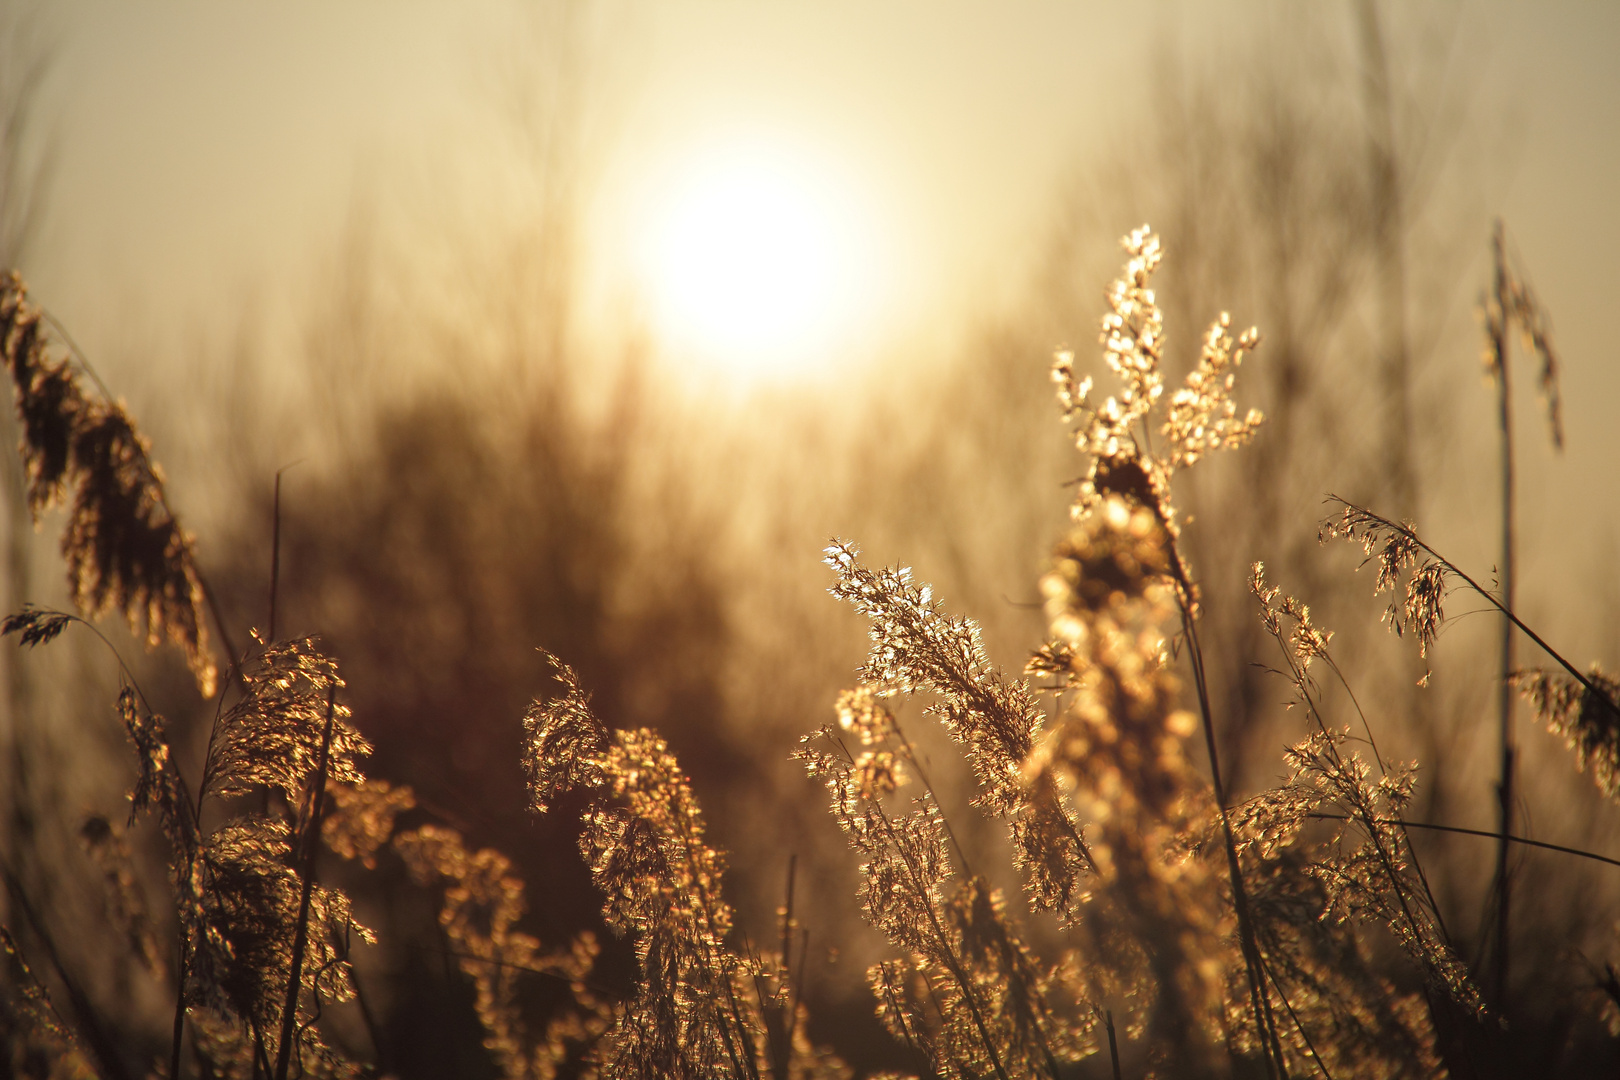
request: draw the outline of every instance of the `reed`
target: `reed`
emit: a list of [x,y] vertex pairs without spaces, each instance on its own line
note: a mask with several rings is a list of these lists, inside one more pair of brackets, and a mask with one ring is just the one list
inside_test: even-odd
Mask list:
[[[1126,269],[1108,291],[1098,340],[1117,389],[1102,395],[1065,352],[1052,369],[1061,412],[1082,458],[1067,529],[1039,582],[1049,631],[1016,674],[995,667],[980,629],[902,567],[871,567],[847,540],[826,548],[834,595],[867,621],[872,648],[826,724],[803,738],[794,756],[827,793],[831,816],[860,862],[859,908],[889,949],[866,973],[876,1016],[928,1075],[954,1078],[1099,1076],[1415,1077],[1471,1071],[1503,998],[1481,994],[1411,836],[1433,829],[1588,855],[1514,834],[1411,819],[1420,768],[1380,750],[1382,717],[1366,715],[1325,629],[1256,562],[1247,585],[1275,655],[1265,661],[1301,722],[1277,783],[1245,797],[1225,787],[1200,635],[1203,600],[1174,495],[1177,479],[1214,452],[1242,447],[1262,430],[1263,416],[1236,404],[1237,374],[1260,340],[1220,314],[1181,386],[1166,384],[1165,325],[1151,281],[1163,251],[1146,226],[1125,237]],[[627,993],[600,976],[601,939],[585,932],[550,950],[523,928],[530,895],[506,853],[477,846],[411,789],[365,775],[370,745],[352,723],[337,662],[313,639],[258,638],[231,658],[222,680],[209,651],[208,591],[143,436],[57,338],[14,274],[0,283],[0,337],[23,423],[32,507],[72,498],[63,543],[74,613],[26,607],[2,629],[35,647],[117,610],[148,645],[177,645],[214,714],[199,769],[187,771],[175,739],[125,662],[115,711],[135,753],[130,820],[151,819],[166,843],[171,907],[156,915],[139,904],[122,826],[94,817],[82,832],[124,941],[174,994],[164,1076],[380,1076],[382,1039],[356,950],[375,942],[345,884],[390,866],[429,898],[447,959],[465,982],[489,1069],[503,1077],[843,1080],[853,1070],[812,1038],[792,869],[774,951],[750,941],[726,891],[727,864],[681,763],[657,731],[605,724],[575,670],[546,652],[557,685],[522,717],[522,760],[532,813],[578,815],[580,852],[600,899],[602,926],[631,943],[635,972]],[[1427,544],[1414,528],[1338,499],[1320,538],[1359,544],[1389,602],[1384,621],[1429,655],[1454,590],[1476,593],[1557,665],[1509,678],[1611,800],[1620,792],[1620,683],[1565,661],[1497,595]],[[40,930],[50,969],[40,974],[5,932],[0,1031],[40,1049],[65,1073],[136,1075],[93,1001]],[[961,756],[972,792],[965,811],[998,823],[991,842],[949,817],[920,728],[932,722]],[[1592,967],[1592,984],[1620,1011],[1620,984],[1612,963]],[[358,1012],[371,1049],[333,1017]],[[543,980],[552,1004],[537,1013],[528,992]],[[54,981],[70,1000],[60,1014],[46,986]],[[172,958],[152,943],[172,931]],[[25,915],[27,894],[6,875]]]

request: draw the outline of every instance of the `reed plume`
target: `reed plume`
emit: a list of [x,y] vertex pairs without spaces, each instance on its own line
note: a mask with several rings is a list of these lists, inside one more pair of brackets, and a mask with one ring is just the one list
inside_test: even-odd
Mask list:
[[[1109,287],[1100,337],[1106,363],[1122,383],[1119,393],[1096,401],[1090,377],[1076,381],[1071,353],[1060,353],[1052,371],[1063,414],[1089,464],[1071,509],[1077,528],[1056,554],[1054,570],[1043,581],[1054,640],[1031,663],[1075,693],[1031,768],[1065,773],[1077,783],[1080,802],[1097,816],[1123,921],[1120,933],[1140,950],[1153,992],[1155,1041],[1170,1067],[1185,1073],[1210,1068],[1219,980],[1231,943],[1219,929],[1227,914],[1211,905],[1212,890],[1201,887],[1208,870],[1187,858],[1179,838],[1197,818],[1216,817],[1226,856],[1225,883],[1249,1000],[1247,1035],[1271,1076],[1285,1071],[1265,968],[1248,907],[1245,884],[1229,823],[1198,632],[1199,592],[1177,544],[1180,532],[1170,487],[1175,475],[1214,451],[1243,445],[1264,421],[1257,409],[1240,414],[1232,398],[1238,366],[1260,341],[1254,328],[1232,336],[1230,316],[1223,311],[1204,336],[1198,362],[1162,408],[1165,329],[1151,279],[1163,256],[1158,238],[1145,225],[1125,237],[1126,272]],[[1187,650],[1200,716],[1178,708],[1179,681],[1169,670],[1170,616],[1179,614],[1179,643]],[[1206,790],[1183,756],[1183,742],[1202,726],[1212,782]]]
[[[884,699],[885,689],[864,685],[839,697],[837,724],[805,737],[796,755],[831,794],[833,817],[863,859],[861,901],[866,917],[903,955],[877,964],[867,972],[882,1022],[896,1037],[927,1056],[935,1069],[945,1076],[1057,1076],[1062,1063],[1093,1050],[1088,1009],[1076,1001],[1078,1024],[1055,1014],[1070,989],[1063,980],[1064,971],[1041,965],[1009,920],[1001,894],[968,868],[921,763]],[[901,787],[914,782],[921,785],[908,810],[889,807],[885,801]],[[838,545],[829,561],[840,560],[852,574],[861,569],[849,547]]]
[[[510,859],[491,848],[469,851],[458,832],[430,824],[395,835],[392,843],[419,884],[444,888],[438,920],[464,974],[473,981],[476,1013],[485,1031],[485,1043],[503,1077],[513,1080],[552,1080],[572,1053],[589,1051],[608,1025],[612,1009],[589,988],[587,979],[599,950],[591,934],[578,936],[566,950],[544,954],[539,940],[515,928],[526,909],[524,884],[511,871]],[[532,1036],[517,1004],[518,980],[525,974],[546,975],[565,982],[572,997],[568,1007],[552,1019],[539,1039]]]
[[42,310],[29,301],[23,280],[13,270],[0,277],[0,349],[12,381],[23,437],[21,451],[28,478],[27,503],[36,523],[45,511],[72,498],[61,544],[73,604],[89,618],[115,609],[124,615],[132,631],[151,648],[166,639],[180,647],[204,697],[213,696],[217,671],[209,647],[204,587],[196,566],[193,537],[181,527],[166,503],[162,473],[124,406],[90,390],[68,359],[52,356]]
[[1615,794],[1617,764],[1620,760],[1620,685],[1596,667],[1584,673],[1507,607],[1505,601],[1426,543],[1410,523],[1398,523],[1332,495],[1328,499],[1339,507],[1339,514],[1323,521],[1318,534],[1322,540],[1343,539],[1361,546],[1375,567],[1375,593],[1392,593],[1384,620],[1398,635],[1409,629],[1416,634],[1422,656],[1431,647],[1445,619],[1444,605],[1448,590],[1463,588],[1495,607],[1514,629],[1531,639],[1559,668],[1509,672],[1509,678],[1530,701],[1550,731],[1565,738],[1577,758],[1578,769],[1591,768],[1595,782],[1610,797]]
[[[1127,271],[1110,289],[1100,340],[1122,390],[1101,400],[1065,352],[1053,367],[1060,403],[1088,465],[1071,508],[1074,524],[1041,582],[1051,634],[1025,667],[1058,702],[1049,718],[1030,683],[1005,677],[988,663],[975,623],[952,615],[904,569],[868,569],[845,541],[826,551],[838,579],[832,591],[868,619],[873,646],[855,687],[838,698],[837,722],[806,738],[798,755],[829,790],[833,815],[863,860],[862,909],[900,954],[868,972],[880,1019],[944,1076],[1060,1075],[1108,1039],[1119,1072],[1113,1012],[1121,1009],[1125,1036],[1143,1046],[1155,1075],[1214,1074],[1223,1054],[1274,1076],[1430,1076],[1442,1068],[1436,1045],[1436,996],[1477,1015],[1483,1008],[1470,972],[1454,950],[1406,828],[1417,768],[1378,757],[1370,763],[1325,716],[1311,665],[1332,663],[1329,632],[1313,624],[1308,608],[1267,584],[1258,564],[1250,584],[1311,730],[1284,754],[1290,775],[1278,786],[1230,807],[1222,785],[1198,638],[1199,592],[1180,550],[1172,479],[1210,452],[1246,443],[1263,419],[1232,401],[1237,366],[1259,341],[1255,330],[1234,334],[1224,313],[1211,327],[1185,384],[1167,395],[1161,365],[1165,329],[1150,282],[1162,251],[1145,228],[1126,237]],[[1010,821],[1013,852],[1031,907],[1059,915],[1064,943],[1056,959],[1044,960],[957,843],[896,706],[918,695],[972,765],[977,809]],[[1426,652],[1441,620],[1445,565],[1410,534],[1355,512],[1340,523],[1379,561],[1379,587],[1399,592],[1386,617],[1397,632],[1413,631]],[[1400,990],[1384,972],[1372,939],[1390,933],[1428,989]],[[1183,706],[1176,654],[1185,652],[1201,717]],[[1211,774],[1201,778],[1185,745],[1202,726]],[[1577,705],[1553,706],[1572,731]],[[1602,760],[1602,738],[1588,738],[1593,758]]]
[[[1162,254],[1156,237],[1144,227],[1126,238],[1127,271],[1110,289],[1100,336],[1107,362],[1123,384],[1119,394],[1096,401],[1091,379],[1076,379],[1073,354],[1059,354],[1053,373],[1064,415],[1089,463],[1072,507],[1076,524],[1043,582],[1053,635],[1026,667],[1067,701],[1050,722],[1027,681],[1007,679],[987,662],[975,623],[947,615],[928,587],[912,583],[908,570],[868,570],[848,543],[834,543],[826,559],[840,578],[832,591],[868,618],[873,646],[857,687],[839,699],[839,728],[825,727],[799,755],[832,792],[834,816],[865,860],[862,907],[904,957],[877,965],[869,975],[884,1021],[948,1076],[1056,1074],[1099,1047],[1099,1026],[1113,1038],[1112,1005],[1127,1009],[1126,1033],[1152,1043],[1159,1066],[1185,1075],[1209,1070],[1222,1035],[1222,973],[1233,960],[1229,915],[1188,837],[1219,808],[1181,750],[1198,719],[1178,706],[1179,680],[1170,672],[1168,621],[1180,610],[1183,636],[1195,647],[1196,587],[1174,544],[1178,531],[1170,488],[1173,476],[1213,450],[1244,443],[1262,421],[1257,411],[1239,415],[1231,396],[1237,367],[1259,339],[1253,330],[1234,336],[1224,314],[1206,335],[1200,363],[1166,403],[1161,369],[1164,324],[1149,283]],[[1036,958],[998,895],[966,863],[890,702],[921,694],[973,768],[979,809],[1010,821],[1013,849],[1031,907],[1058,913],[1071,944],[1055,962]],[[1253,1043],[1270,1064],[1279,1059],[1250,928],[1240,925],[1240,960],[1251,971]],[[923,787],[904,812],[884,802],[909,775]],[[1229,868],[1240,923],[1244,920],[1241,879],[1234,857]]]
[[[1285,993],[1294,988],[1290,1006],[1302,1041],[1315,1021],[1338,1036],[1308,1049],[1338,1063],[1333,1072],[1425,1075],[1438,1068],[1430,1004],[1412,994],[1399,994],[1387,979],[1376,975],[1364,925],[1385,926],[1421,973],[1431,993],[1451,999],[1468,1012],[1479,1014],[1484,1008],[1471,973],[1453,948],[1437,903],[1410,840],[1404,816],[1416,784],[1417,763],[1385,761],[1367,717],[1357,713],[1364,737],[1353,740],[1350,727],[1330,726],[1312,666],[1323,665],[1341,683],[1345,681],[1330,651],[1332,633],[1314,623],[1309,607],[1266,581],[1264,566],[1256,562],[1249,578],[1263,625],[1278,647],[1284,665],[1274,671],[1291,685],[1290,708],[1300,709],[1310,730],[1284,754],[1290,773],[1283,783],[1248,800],[1233,812],[1242,851],[1259,873],[1257,906],[1268,942],[1266,953]],[[1326,837],[1305,839],[1307,830],[1317,821],[1336,822]],[[1374,756],[1370,763],[1351,743],[1362,742]],[[1314,918],[1302,920],[1298,904],[1309,904]]]
[[1126,1002],[1128,1031],[1159,1047],[1166,1068],[1185,1074],[1207,1071],[1220,1036],[1221,973],[1242,959],[1232,954],[1230,916],[1208,862],[1196,858],[1186,839],[1214,815],[1208,788],[1185,755],[1185,741],[1197,731],[1197,717],[1179,706],[1180,686],[1167,657],[1167,625],[1176,610],[1168,532],[1152,509],[1111,492],[1100,497],[1055,551],[1053,568],[1042,581],[1053,638],[1031,661],[1030,671],[1051,677],[1068,702],[1024,768],[1028,776],[1050,776],[1070,787],[1095,855],[1098,873],[1076,927],[1083,969],[1092,975],[1098,998]]
[[596,717],[574,671],[548,653],[561,693],[547,701],[536,701],[525,716],[525,758],[534,812],[548,812],[565,793],[574,792],[586,798],[580,848],[603,899],[603,916],[613,932],[633,935],[641,979],[634,997],[620,1006],[595,1055],[603,1078],[652,1077],[759,1079],[769,1069],[778,1077],[840,1077],[848,1072],[834,1056],[811,1051],[800,1035],[789,1043],[788,1060],[772,1062],[766,1013],[783,1005],[788,979],[783,957],[765,957],[727,944],[734,932],[733,913],[722,892],[725,857],[705,841],[705,818],[667,742],[648,729],[610,730]]
[[[324,1003],[352,1000],[354,993],[348,960],[352,940],[375,941],[370,932],[355,920],[346,894],[313,881],[313,844],[319,839],[325,780],[363,781],[358,762],[371,748],[347,722],[347,710],[332,698],[339,681],[335,665],[309,638],[265,646],[240,674],[241,698],[220,713],[211,732],[199,788],[194,795],[181,772],[162,716],[152,711],[128,675],[117,700],[117,711],[136,752],[136,780],[129,796],[132,820],[144,812],[154,816],[167,841],[179,935],[174,1036],[169,1075],[178,1075],[186,1021],[193,1020],[193,1050],[218,1075],[285,1076],[289,1055],[315,1075],[352,1075],[355,1067],[324,1040],[317,1025]],[[34,645],[51,640],[77,618],[33,609],[7,618],[3,631]],[[205,804],[268,790],[281,793],[280,809],[231,816],[210,829],[202,823]]]
[[1516,672],[1513,680],[1551,732],[1564,738],[1575,755],[1577,768],[1589,772],[1599,789],[1611,799],[1620,799],[1620,681],[1606,675],[1595,665],[1586,672],[1585,680],[1578,680],[1566,672],[1531,670]]

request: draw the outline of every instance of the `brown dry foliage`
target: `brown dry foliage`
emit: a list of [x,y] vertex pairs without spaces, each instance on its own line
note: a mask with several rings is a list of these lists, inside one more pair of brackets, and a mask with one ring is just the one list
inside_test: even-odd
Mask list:
[[209,649],[204,587],[196,566],[193,538],[179,524],[165,502],[162,472],[150,457],[150,447],[120,402],[111,402],[89,390],[69,360],[51,356],[42,311],[29,301],[23,281],[13,270],[0,277],[0,350],[12,382],[24,436],[20,448],[28,476],[27,501],[36,523],[45,511],[72,498],[61,547],[67,566],[69,590],[74,604],[89,618],[115,609],[125,616],[133,632],[153,648],[165,638],[182,649],[204,697],[213,696],[217,671]]

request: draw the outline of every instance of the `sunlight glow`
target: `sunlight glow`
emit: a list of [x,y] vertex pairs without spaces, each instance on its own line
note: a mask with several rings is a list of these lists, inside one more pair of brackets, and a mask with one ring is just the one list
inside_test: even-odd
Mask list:
[[873,251],[854,201],[838,188],[831,171],[785,154],[752,147],[703,156],[654,201],[641,259],[642,285],[652,302],[658,338],[676,359],[737,383],[793,379],[825,367],[857,334],[872,303]]

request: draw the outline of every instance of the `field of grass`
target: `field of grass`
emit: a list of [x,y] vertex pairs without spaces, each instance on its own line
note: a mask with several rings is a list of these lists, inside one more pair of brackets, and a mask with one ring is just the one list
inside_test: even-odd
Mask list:
[[[846,931],[811,858],[747,865],[714,839],[749,829],[703,812],[697,792],[757,765],[759,751],[718,725],[664,735],[634,720],[639,702],[676,700],[700,714],[725,697],[663,640],[719,632],[728,579],[689,551],[669,550],[665,573],[697,585],[637,607],[646,635],[567,658],[574,640],[522,640],[523,666],[494,659],[515,633],[564,633],[621,603],[601,583],[620,535],[579,525],[615,488],[611,461],[565,471],[566,432],[527,435],[546,503],[535,536],[566,512],[569,562],[505,584],[485,565],[418,588],[559,598],[560,624],[414,625],[411,594],[377,584],[325,609],[344,626],[338,641],[291,635],[279,574],[321,565],[307,533],[283,542],[280,498],[270,508],[270,550],[210,559],[170,505],[153,447],[15,275],[0,290],[0,340],[15,396],[30,511],[65,508],[66,608],[11,612],[4,631],[28,647],[83,637],[119,685],[111,705],[133,752],[128,820],[98,809],[56,827],[80,836],[79,870],[100,899],[94,928],[65,925],[36,869],[9,863],[0,1010],[5,1076],[106,1076],[846,1077],[854,1072],[950,1077],[1612,1075],[1620,1058],[1620,979],[1613,927],[1551,920],[1546,887],[1619,867],[1607,854],[1539,842],[1527,825],[1562,808],[1517,809],[1514,732],[1510,697],[1501,714],[1498,828],[1466,830],[1421,792],[1432,762],[1404,760],[1413,665],[1423,676],[1450,608],[1484,609],[1508,634],[1497,681],[1563,742],[1570,803],[1620,788],[1620,684],[1566,660],[1514,613],[1512,587],[1453,561],[1384,508],[1332,498],[1319,537],[1366,558],[1354,586],[1390,597],[1384,620],[1417,659],[1341,667],[1331,632],[1256,560],[1239,611],[1221,610],[1245,583],[1204,581],[1190,556],[1198,531],[1236,519],[1243,507],[1185,515],[1178,497],[1206,457],[1250,454],[1267,418],[1246,404],[1241,373],[1267,361],[1264,334],[1218,317],[1179,383],[1166,372],[1166,321],[1153,285],[1161,241],[1144,227],[1125,237],[1126,267],[1105,293],[1100,363],[1064,351],[1050,372],[1073,451],[1070,513],[1037,583],[1043,635],[1000,644],[906,569],[869,563],[854,536],[825,549],[831,592],[869,628],[870,651],[834,700],[803,705],[828,717],[791,755],[812,780],[778,799],[827,811],[847,846],[842,904],[867,923],[863,998],[854,1006],[827,991],[828,934]],[[455,708],[465,683],[364,687],[416,633],[432,657],[465,650],[484,701],[510,702],[498,740],[419,729],[439,750],[411,755],[409,722],[366,724],[355,703],[384,701],[408,717],[413,695]],[[1240,662],[1262,669],[1286,744],[1245,750],[1245,784],[1234,785],[1228,698],[1213,691],[1211,628],[1249,619],[1264,647]],[[1501,244],[1486,326],[1501,380],[1521,330],[1556,388],[1552,351],[1532,296],[1504,266]],[[394,477],[428,485],[470,545],[482,519],[411,453],[413,435],[468,418],[403,417]],[[146,646],[175,650],[189,674],[135,661],[97,627],[120,616]],[[269,619],[241,620],[242,591],[268,568]],[[736,880],[778,900],[774,921],[740,913]],[[376,539],[323,556],[362,567],[385,557]],[[468,803],[440,776],[459,769],[487,789]],[[1528,875],[1525,850],[1576,867]],[[385,517],[378,530],[431,537],[436,529]],[[1003,670],[990,656],[1022,647],[1022,670]],[[324,506],[359,505],[360,494],[332,488]],[[1485,885],[1454,867],[1495,863]],[[204,565],[231,568],[218,593]],[[1513,644],[1543,659],[1519,669]]]

